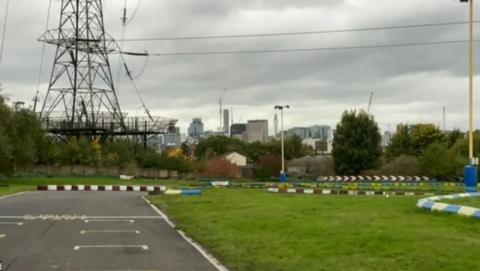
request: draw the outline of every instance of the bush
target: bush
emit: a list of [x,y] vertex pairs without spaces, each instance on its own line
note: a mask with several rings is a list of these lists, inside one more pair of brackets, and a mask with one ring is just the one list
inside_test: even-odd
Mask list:
[[383,165],[379,172],[382,175],[393,175],[414,176],[419,175],[422,173],[419,161],[416,157],[407,155],[402,155],[387,163]]
[[420,163],[423,173],[426,175],[438,178],[459,175],[457,174],[461,174],[461,170],[463,167],[462,159],[455,155],[455,153],[444,144],[438,143],[434,143],[425,149],[424,153],[420,158]]
[[279,177],[279,176],[281,169],[281,157],[277,155],[269,154],[267,155],[263,155],[259,157],[259,161],[256,164],[254,170],[255,177],[264,180],[270,179],[272,177]]
[[206,162],[205,169],[203,172],[203,176],[205,177],[212,178],[239,178],[240,176],[240,172],[238,166],[234,165],[224,158],[216,158],[218,159],[213,159]]

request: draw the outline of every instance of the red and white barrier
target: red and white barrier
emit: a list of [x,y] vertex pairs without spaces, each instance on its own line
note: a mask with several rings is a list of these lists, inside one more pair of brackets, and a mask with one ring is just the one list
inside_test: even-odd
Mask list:
[[145,186],[123,185],[39,185],[37,188],[38,191],[98,191],[129,192],[162,192],[166,191],[166,186]]

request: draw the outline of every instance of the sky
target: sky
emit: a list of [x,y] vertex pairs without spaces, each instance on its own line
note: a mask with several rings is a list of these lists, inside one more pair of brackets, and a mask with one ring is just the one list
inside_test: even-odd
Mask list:
[[[468,66],[467,43],[412,47],[285,53],[221,55],[125,57],[133,74],[139,74],[146,62],[145,71],[135,81],[150,111],[155,115],[178,119],[183,134],[194,117],[201,117],[209,131],[219,127],[218,100],[224,89],[228,89],[224,97],[225,108],[233,109],[234,122],[245,122],[252,119],[268,119],[273,130],[274,106],[287,104],[292,107],[285,112],[285,128],[318,124],[335,126],[344,110],[367,109],[371,91],[375,93],[371,110],[382,130],[393,130],[398,123],[434,123],[442,126],[442,112],[445,105],[447,129],[466,129],[467,119]],[[127,17],[132,18],[125,31],[124,38],[140,38],[227,35],[309,31],[465,21],[468,15],[468,4],[450,0],[342,0],[140,0],[127,0]],[[417,42],[430,42],[467,39],[467,24],[449,26],[409,29],[273,37],[145,42],[120,42],[124,51],[157,53],[335,47]],[[45,30],[49,0],[11,0],[7,28],[4,56],[0,65],[0,81],[4,93],[13,101],[21,100],[31,104],[37,90],[42,44],[37,40]],[[111,55],[112,70],[117,84],[117,93],[122,110],[132,115],[144,115],[140,100],[122,72],[118,81],[118,55]],[[104,0],[106,31],[117,40],[123,36],[121,23],[123,0]],[[53,46],[47,45],[39,87],[41,99],[45,97],[55,50]],[[60,1],[53,0],[49,29],[58,26]],[[4,13],[6,0],[0,0],[0,17]],[[476,127],[480,127],[480,108],[476,114]],[[479,95],[475,96],[475,106],[479,105]],[[479,47],[475,46],[476,54],[480,55]]]

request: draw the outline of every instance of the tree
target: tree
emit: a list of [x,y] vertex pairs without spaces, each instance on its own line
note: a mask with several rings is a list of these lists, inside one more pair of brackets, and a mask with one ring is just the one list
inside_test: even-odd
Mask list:
[[203,159],[208,159],[226,154],[232,152],[237,152],[243,154],[245,153],[245,147],[246,149],[245,143],[237,139],[227,137],[223,136],[216,136],[205,139],[201,139],[195,149],[195,154],[198,158]]
[[264,180],[268,179],[272,177],[278,177],[281,170],[281,157],[277,155],[272,154],[268,154],[266,155],[262,155],[259,159],[255,166],[254,171],[256,177],[261,179]]
[[54,138],[50,136],[45,134],[44,136],[39,139],[37,149],[37,155],[38,159],[37,163],[48,165],[54,165],[61,162],[62,156],[62,150],[60,143],[56,142]]
[[76,137],[72,137],[70,138],[69,138],[65,145],[63,147],[63,162],[72,166],[72,167],[80,162],[82,158],[82,151],[79,144],[78,140]]
[[30,165],[36,163],[38,159],[37,153],[37,149],[41,140],[44,136],[46,132],[41,126],[41,122],[32,111],[25,109],[12,110],[10,129],[9,132],[9,136],[13,149],[13,154],[15,157],[15,162],[17,166]]
[[414,176],[419,175],[423,172],[421,172],[420,164],[418,160],[415,156],[401,155],[381,167],[379,174],[386,175],[395,175]]
[[335,170],[338,174],[353,175],[359,174],[363,171],[375,168],[379,166],[380,159],[382,152],[381,145],[381,137],[378,126],[373,117],[364,111],[354,111],[345,111],[342,116],[341,122],[337,125],[334,138],[332,155],[334,159]]
[[132,144],[128,140],[124,139],[118,139],[110,142],[106,142],[103,147],[104,147],[104,151],[106,158],[106,163],[111,166],[127,167],[131,165],[131,164],[135,162],[134,149]]
[[458,159],[454,152],[449,149],[445,144],[439,143],[435,143],[427,147],[422,155],[420,159],[420,163],[423,171],[425,175],[436,177],[443,177],[454,176],[460,173],[463,166],[461,159]]
[[392,141],[386,152],[386,156],[388,159],[392,159],[401,155],[410,155],[419,157],[430,144],[443,142],[445,140],[444,136],[437,126],[430,124],[418,124],[413,126],[403,125],[403,124],[398,126],[397,133],[393,136]]
[[11,145],[5,132],[4,132],[2,127],[0,125],[0,176],[3,175],[7,175],[11,174],[13,170],[13,166],[12,162],[13,158],[13,149]]
[[229,161],[224,158],[216,158],[218,159],[213,159],[206,162],[205,168],[203,174],[205,177],[214,178],[236,178],[240,177],[240,172],[238,166],[229,162]]
[[465,134],[460,131],[456,129],[455,130],[449,133],[445,138],[445,140],[447,144],[448,148],[452,148],[458,140],[465,138]]
[[408,155],[413,156],[415,151],[414,151],[409,127],[406,125],[400,125],[397,127],[397,131],[392,138],[391,143],[386,150],[386,156],[389,160],[397,157],[401,155]]
[[414,149],[414,153],[418,156],[422,155],[423,152],[432,144],[436,143],[440,143],[444,140],[444,136],[438,127],[432,124],[418,124],[420,125],[415,125],[411,132],[413,149]]

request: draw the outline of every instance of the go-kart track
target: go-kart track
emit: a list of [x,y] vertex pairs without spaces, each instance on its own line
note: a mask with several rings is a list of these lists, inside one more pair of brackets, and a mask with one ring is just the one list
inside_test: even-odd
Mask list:
[[177,232],[165,216],[153,208],[142,196],[141,192],[94,193],[63,192],[32,192],[0,198],[0,258],[4,270],[15,271],[33,270],[37,271],[48,270],[156,270],[225,270],[199,247]]

